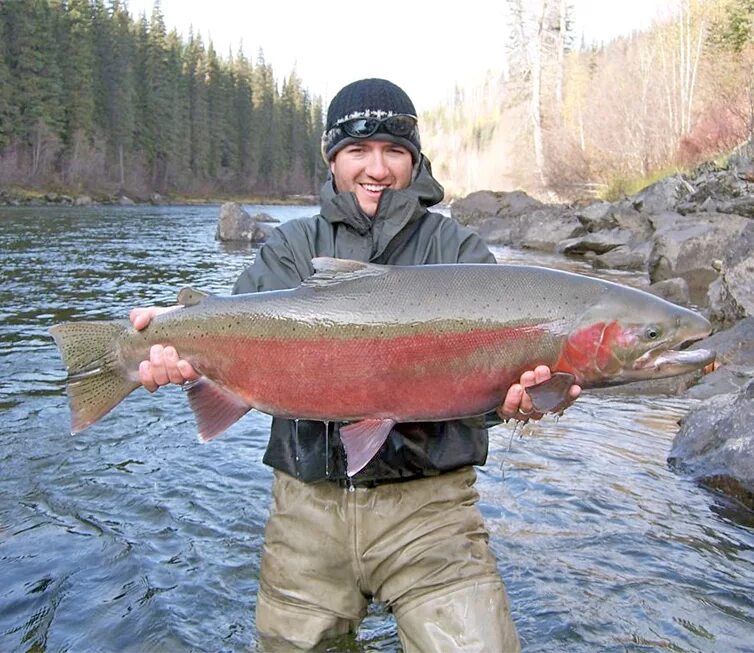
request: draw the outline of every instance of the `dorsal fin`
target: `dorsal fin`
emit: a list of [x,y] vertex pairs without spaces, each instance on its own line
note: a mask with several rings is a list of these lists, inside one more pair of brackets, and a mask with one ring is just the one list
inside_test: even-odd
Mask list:
[[210,295],[206,292],[189,287],[184,287],[178,294],[177,302],[184,306],[193,306],[198,304],[207,297]]
[[327,257],[318,257],[311,260],[316,273],[304,281],[302,285],[316,287],[327,286],[368,276],[378,276],[387,272],[388,268],[385,266],[352,260]]

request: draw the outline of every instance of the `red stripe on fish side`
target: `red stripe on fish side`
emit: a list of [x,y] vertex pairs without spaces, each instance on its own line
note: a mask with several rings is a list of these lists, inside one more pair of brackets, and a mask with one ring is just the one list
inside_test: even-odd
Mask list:
[[427,333],[389,338],[320,339],[296,340],[270,339],[261,340],[215,337],[205,339],[205,352],[195,359],[201,370],[211,378],[220,378],[225,386],[234,389],[256,407],[273,414],[314,418],[350,419],[364,416],[389,417],[405,421],[476,414],[492,409],[500,402],[505,391],[527,367],[542,363],[551,365],[558,352],[550,345],[550,351],[544,352],[542,328],[524,327],[449,333]]

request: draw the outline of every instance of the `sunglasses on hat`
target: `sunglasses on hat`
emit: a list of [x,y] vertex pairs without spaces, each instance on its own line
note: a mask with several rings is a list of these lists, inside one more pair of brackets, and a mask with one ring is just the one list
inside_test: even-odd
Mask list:
[[367,138],[380,131],[384,132],[397,137],[407,137],[415,128],[417,124],[417,118],[409,114],[398,114],[381,119],[368,117],[364,118],[356,118],[344,121],[335,125],[342,130],[350,137],[355,138]]

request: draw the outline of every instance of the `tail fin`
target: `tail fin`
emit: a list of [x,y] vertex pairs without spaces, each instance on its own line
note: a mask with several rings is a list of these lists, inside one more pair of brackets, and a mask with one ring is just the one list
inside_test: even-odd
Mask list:
[[50,331],[60,351],[68,372],[67,389],[72,418],[72,433],[81,431],[100,419],[140,385],[138,381],[129,378],[125,370],[116,359],[114,346],[117,338],[130,327],[130,321],[75,322],[62,323],[51,327]]

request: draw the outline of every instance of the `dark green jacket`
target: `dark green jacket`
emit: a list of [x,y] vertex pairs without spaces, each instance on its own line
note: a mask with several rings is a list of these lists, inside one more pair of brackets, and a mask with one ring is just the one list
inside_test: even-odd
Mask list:
[[[443,189],[432,176],[428,160],[422,158],[416,166],[412,185],[403,191],[385,190],[373,219],[361,213],[353,193],[336,193],[330,177],[321,190],[321,214],[310,218],[293,220],[280,225],[260,250],[253,264],[242,273],[234,287],[235,294],[295,287],[314,272],[311,261],[314,257],[325,256],[400,265],[444,263],[495,263],[494,257],[476,234],[449,218],[426,209],[443,199]],[[354,484],[394,481],[436,474],[472,464],[484,464],[489,440],[482,421],[398,424],[379,453],[354,479]],[[269,443],[264,458],[266,464],[307,482],[329,479],[342,481],[346,478],[344,456],[336,424],[330,424],[326,435],[326,426],[320,422],[294,421],[274,418]]]

